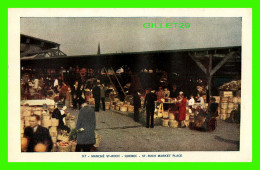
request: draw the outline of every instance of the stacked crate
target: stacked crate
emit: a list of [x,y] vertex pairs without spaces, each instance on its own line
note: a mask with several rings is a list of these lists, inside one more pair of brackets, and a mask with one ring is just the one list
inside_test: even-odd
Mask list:
[[239,104],[241,99],[239,98],[241,97],[234,97],[233,95],[233,91],[221,91],[220,94],[220,113],[219,118],[223,120],[225,120],[229,118],[232,111],[233,110],[239,109],[238,108],[238,104]]
[[21,123],[20,121],[21,138],[23,138],[24,132],[24,128],[28,126],[30,126],[29,119],[30,121],[30,118],[33,114],[41,116],[40,117],[40,121],[37,123],[40,125],[48,129],[49,129],[50,135],[55,146],[57,141],[57,136],[58,132],[57,131],[57,127],[59,123],[59,120],[57,119],[51,118],[50,113],[49,115],[49,110],[45,109],[44,109],[41,107],[37,107],[21,106]]

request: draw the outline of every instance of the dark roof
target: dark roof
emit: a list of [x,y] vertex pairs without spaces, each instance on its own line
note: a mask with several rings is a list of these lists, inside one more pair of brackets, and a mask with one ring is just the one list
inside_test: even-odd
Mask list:
[[[42,43],[43,41],[44,43],[44,49],[56,48],[57,47],[61,45],[55,42],[50,41],[38,38],[35,37],[22,34],[20,34],[20,43],[28,44],[39,45],[39,47]],[[27,42],[27,39],[30,39],[30,42]]]
[[217,52],[224,51],[233,50],[237,50],[237,49],[241,50],[241,46],[231,46],[227,47],[217,47],[203,48],[187,49],[169,50],[148,51],[138,52],[132,52],[114,53],[101,54],[89,55],[84,55],[66,56],[56,56],[49,58],[21,58],[21,60],[43,60],[48,59],[46,60],[53,59],[60,59],[65,58],[63,59],[74,58],[90,58],[99,56],[102,57],[102,56],[107,57],[111,57],[131,55],[143,55],[148,54],[146,55],[153,54],[161,54],[166,53],[164,54],[175,53],[181,53],[196,52],[205,51],[209,51],[209,55],[211,53],[213,54]]

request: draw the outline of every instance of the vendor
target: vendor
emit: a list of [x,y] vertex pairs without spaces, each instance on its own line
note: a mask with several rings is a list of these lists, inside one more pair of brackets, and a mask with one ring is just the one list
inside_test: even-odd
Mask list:
[[208,110],[208,114],[210,114],[212,116],[217,117],[218,115],[218,103],[216,103],[216,100],[213,96],[212,98],[211,96],[209,105]]
[[186,117],[186,108],[187,100],[184,96],[184,94],[181,90],[179,93],[177,104],[178,108],[179,106],[179,111],[178,120],[180,124],[181,129],[182,128],[186,127],[185,126],[184,122]]
[[[65,123],[64,118],[68,115],[64,112],[63,107],[63,102],[58,102],[57,104],[57,108],[55,109],[54,110],[52,114],[52,118],[55,118],[59,120],[59,124],[57,128],[57,129],[62,130],[64,130],[68,132],[68,133],[70,132],[70,128],[69,127],[65,125]],[[62,114],[63,113],[65,114]]]
[[170,90],[169,92],[168,88],[164,88],[164,98],[169,98],[170,96]]
[[204,109],[205,108],[205,104],[204,99],[198,92],[197,99],[198,103],[199,102],[201,109]]
[[170,97],[173,98],[177,98],[179,94],[177,89],[177,85],[175,84],[173,84],[172,88],[170,90]]
[[162,98],[163,99],[165,95],[165,94],[162,87],[160,86],[158,91],[156,93],[158,102],[159,100],[160,102]]

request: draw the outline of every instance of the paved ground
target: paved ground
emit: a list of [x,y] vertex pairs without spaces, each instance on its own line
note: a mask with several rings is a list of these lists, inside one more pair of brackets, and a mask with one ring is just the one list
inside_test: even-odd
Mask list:
[[[218,119],[218,125],[216,130],[212,132],[204,132],[194,131],[187,128],[170,128],[157,125],[154,129],[144,127],[144,125],[139,123],[134,122],[132,118],[132,114],[128,115],[123,114],[118,112],[108,110],[104,111],[96,112],[97,129],[97,133],[101,135],[102,139],[100,146],[97,151],[104,152],[136,152],[140,151],[144,152],[151,151],[149,152],[156,151],[235,151],[239,150],[240,128],[238,124],[232,123],[228,123]],[[78,111],[73,111],[69,109],[71,115],[75,115],[75,122],[77,119]]]

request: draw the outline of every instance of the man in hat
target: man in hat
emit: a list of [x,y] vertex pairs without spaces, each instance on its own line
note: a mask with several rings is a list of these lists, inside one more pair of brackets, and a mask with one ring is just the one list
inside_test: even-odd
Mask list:
[[181,90],[179,93],[179,94],[177,106],[179,107],[179,111],[178,120],[180,124],[181,127],[185,127],[184,122],[186,115],[186,108],[187,100],[184,96],[184,94]]
[[[24,143],[22,142],[22,148],[28,152],[38,152],[36,151],[46,152],[46,151],[50,152],[53,146],[53,143],[48,129],[39,125],[38,122],[40,120],[40,116],[38,115],[32,115],[29,120],[30,126],[26,127],[24,131],[24,139],[27,139],[22,141],[26,141],[25,144],[27,146],[23,146]],[[39,145],[43,146],[39,149],[40,148],[35,146],[39,146]]]
[[[59,120],[59,124],[57,128],[57,129],[62,130],[64,130],[68,132],[68,133],[70,132],[70,128],[69,127],[65,125],[63,118],[64,118],[68,115],[62,110],[63,106],[63,102],[58,102],[56,110],[55,108],[52,114],[52,118],[55,118]],[[64,112],[64,114],[61,114],[61,112]]]
[[[150,88],[148,94],[146,94],[144,105],[145,108],[146,106],[146,127],[149,128],[149,127],[154,128],[154,117],[155,103],[153,103],[157,100],[157,96],[154,92],[153,90],[152,92]],[[150,123],[150,118],[151,120],[151,126]]]

